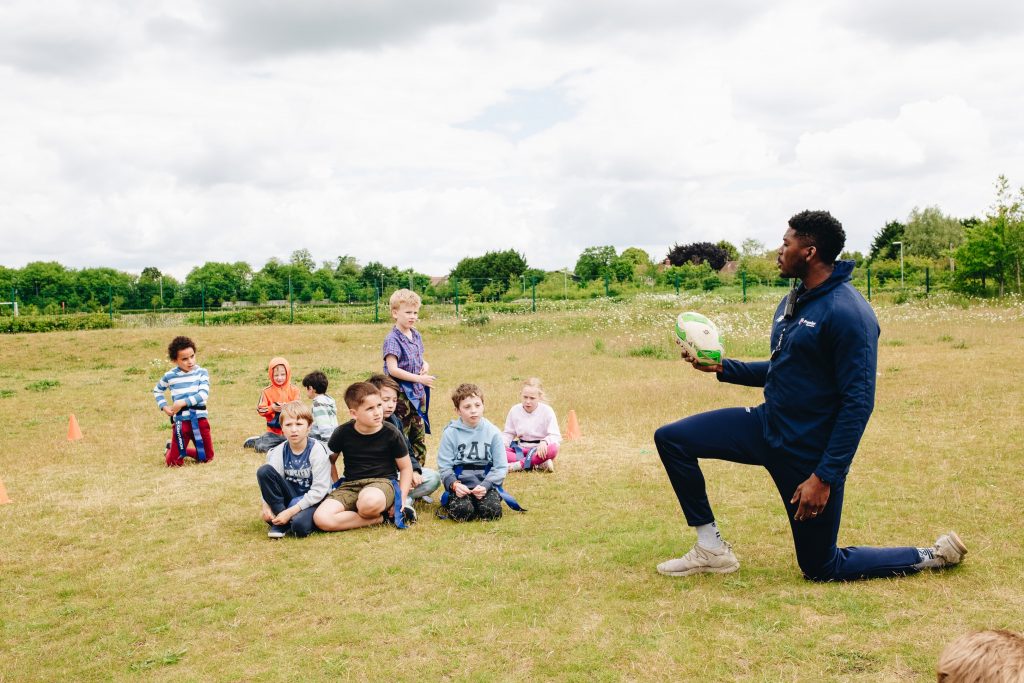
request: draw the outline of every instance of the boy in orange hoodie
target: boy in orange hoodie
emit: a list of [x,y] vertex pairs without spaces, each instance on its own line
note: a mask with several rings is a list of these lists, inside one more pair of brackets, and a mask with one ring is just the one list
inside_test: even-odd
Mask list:
[[262,435],[251,437],[244,442],[243,447],[253,448],[258,452],[267,452],[275,446],[285,441],[280,424],[280,411],[283,404],[300,399],[298,387],[291,384],[291,372],[289,362],[284,357],[273,357],[268,365],[268,375],[271,383],[261,393],[257,406],[257,411],[266,421],[267,431]]

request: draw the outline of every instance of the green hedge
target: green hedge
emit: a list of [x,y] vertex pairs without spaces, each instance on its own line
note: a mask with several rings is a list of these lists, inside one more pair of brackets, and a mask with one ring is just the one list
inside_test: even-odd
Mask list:
[[16,317],[6,317],[0,318],[0,333],[29,333],[57,331],[108,329],[113,327],[113,323],[107,315],[101,314],[76,314],[74,315],[50,316],[34,316],[24,315]]

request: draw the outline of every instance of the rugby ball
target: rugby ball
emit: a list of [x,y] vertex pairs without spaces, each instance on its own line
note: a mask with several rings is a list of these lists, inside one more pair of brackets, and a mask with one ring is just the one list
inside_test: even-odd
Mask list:
[[724,356],[724,347],[721,335],[715,324],[703,315],[693,312],[685,312],[678,315],[676,321],[675,332],[680,342],[688,348],[691,355],[697,358],[698,365],[711,365],[720,364]]

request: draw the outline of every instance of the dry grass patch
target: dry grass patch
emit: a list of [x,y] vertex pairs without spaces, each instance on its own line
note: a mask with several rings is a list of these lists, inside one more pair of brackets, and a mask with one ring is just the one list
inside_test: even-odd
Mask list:
[[[850,476],[841,543],[926,543],[950,526],[958,529],[972,550],[964,566],[945,575],[822,586],[800,580],[779,498],[764,471],[713,462],[705,468],[717,516],[744,563],[738,574],[674,580],[657,575],[652,567],[692,543],[651,441],[656,426],[700,410],[758,403],[758,391],[721,385],[672,359],[671,318],[682,308],[705,311],[723,325],[729,350],[763,357],[773,300],[739,304],[654,297],[630,303],[599,303],[586,310],[523,316],[493,315],[482,325],[427,320],[423,325],[429,361],[440,377],[429,462],[450,412],[447,394],[460,381],[475,381],[485,389],[488,418],[500,425],[526,377],[541,376],[563,423],[568,409],[576,409],[585,437],[565,447],[555,474],[510,474],[508,487],[531,511],[490,524],[454,525],[429,515],[408,533],[383,528],[270,542],[258,517],[257,457],[239,445],[261,427],[254,408],[270,356],[286,355],[296,380],[311,369],[326,369],[337,398],[346,384],[379,369],[384,325],[128,330],[5,336],[0,351],[0,474],[14,503],[0,508],[2,680],[116,680],[143,677],[154,680],[382,680],[929,680],[942,645],[972,627],[1021,628],[1024,599],[1017,518],[1023,487],[1020,373],[1024,365],[1024,321],[1019,307],[949,308],[907,305],[879,308],[883,327],[877,407]],[[193,335],[214,383],[210,404],[216,461],[168,471],[160,455],[169,430],[148,393],[166,367],[165,343],[179,331]],[[63,438],[73,411],[87,438],[71,444]]]

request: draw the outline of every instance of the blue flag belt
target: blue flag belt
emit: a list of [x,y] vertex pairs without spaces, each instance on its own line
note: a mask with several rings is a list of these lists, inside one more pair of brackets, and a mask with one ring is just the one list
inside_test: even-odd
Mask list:
[[[405,522],[405,517],[403,511],[403,499],[398,479],[393,478],[390,480],[395,496],[395,503],[393,507],[394,513],[394,523],[397,528],[407,530],[408,526]],[[332,490],[336,489],[346,481],[343,476],[332,484]]]
[[193,438],[196,446],[197,458],[198,462],[206,462],[207,458],[203,440],[199,427],[199,419],[197,415],[197,411],[202,410],[206,410],[206,405],[194,406],[186,408],[189,412],[189,418],[183,417],[180,412],[172,416],[173,431],[180,457],[184,459],[186,452],[186,447],[182,430],[182,423],[187,419],[189,420],[192,428]]
[[[493,487],[498,493],[501,498],[512,510],[526,513],[527,509],[523,507],[500,485],[494,485]],[[452,494],[447,490],[442,494],[440,503],[442,507],[446,507]],[[453,468],[453,472],[457,478],[460,477],[465,468],[460,465]],[[485,477],[489,472],[492,466],[488,465],[483,468],[483,473]]]
[[423,421],[424,425],[425,433],[430,434],[431,430],[428,415],[430,399],[430,387],[424,386],[424,396],[422,400],[414,395],[413,383],[406,381],[397,381],[403,392],[410,402],[414,409]]

